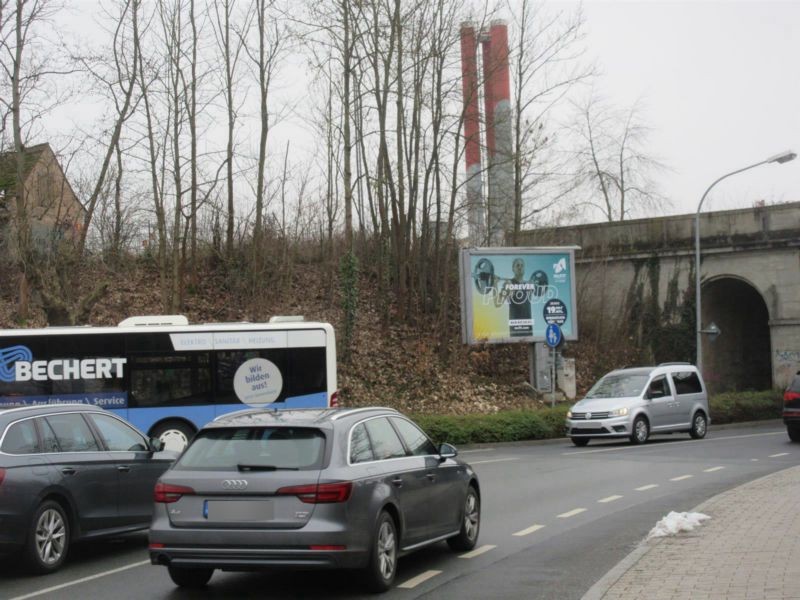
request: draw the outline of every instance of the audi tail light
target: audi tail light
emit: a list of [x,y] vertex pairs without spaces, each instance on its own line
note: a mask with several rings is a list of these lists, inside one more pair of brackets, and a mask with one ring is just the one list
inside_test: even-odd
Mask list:
[[338,503],[347,501],[351,495],[352,489],[352,481],[321,484],[314,484],[284,487],[277,490],[276,495],[292,495],[296,496],[304,503],[314,504],[325,503]]
[[330,403],[330,407],[335,408],[339,406],[339,391],[337,390],[331,394]]
[[1,486],[3,482],[5,477],[6,471],[6,469],[2,468],[0,468],[0,484]]
[[154,491],[154,501],[157,503],[173,503],[179,500],[183,495],[195,495],[195,489],[185,486],[173,485],[160,482],[156,484]]
[[784,394],[784,403],[794,402],[795,401],[800,400],[800,393],[798,392],[790,391],[786,391]]

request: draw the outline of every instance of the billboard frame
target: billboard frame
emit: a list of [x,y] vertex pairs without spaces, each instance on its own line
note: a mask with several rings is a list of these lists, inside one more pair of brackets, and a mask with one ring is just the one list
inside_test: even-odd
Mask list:
[[461,316],[462,343],[472,345],[511,343],[536,343],[545,341],[544,335],[537,335],[516,337],[476,338],[473,329],[474,318],[473,295],[473,280],[470,263],[473,256],[538,255],[558,254],[562,255],[567,254],[569,258],[569,275],[570,303],[567,308],[568,320],[571,325],[569,335],[564,334],[564,341],[577,341],[579,336],[578,328],[575,265],[575,251],[580,250],[580,246],[563,246],[559,247],[509,247],[461,248],[459,262],[459,281]]

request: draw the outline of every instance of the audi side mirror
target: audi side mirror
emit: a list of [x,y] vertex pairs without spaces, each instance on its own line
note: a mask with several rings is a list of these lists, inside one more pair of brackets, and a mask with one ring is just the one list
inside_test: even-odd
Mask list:
[[160,452],[164,450],[165,446],[165,442],[159,438],[150,438],[149,442],[150,450],[153,452]]

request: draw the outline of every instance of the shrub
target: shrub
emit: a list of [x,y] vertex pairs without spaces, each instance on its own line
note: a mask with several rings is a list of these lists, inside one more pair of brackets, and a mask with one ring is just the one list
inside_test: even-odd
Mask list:
[[779,418],[781,416],[782,398],[780,393],[772,390],[756,392],[730,392],[714,395],[709,400],[712,423],[719,424],[762,420]]
[[[535,410],[523,410],[505,411],[493,414],[443,415],[413,415],[414,419],[427,433],[436,444],[446,442],[456,445],[479,443],[491,443],[546,439],[564,437],[564,427],[567,405]],[[752,421],[779,418],[781,413],[781,395],[774,391],[758,392],[733,392],[715,395],[710,398],[711,422],[717,424]]]

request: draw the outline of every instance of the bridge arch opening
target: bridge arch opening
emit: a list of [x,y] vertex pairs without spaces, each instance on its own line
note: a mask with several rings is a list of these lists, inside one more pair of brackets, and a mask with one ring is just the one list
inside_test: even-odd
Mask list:
[[713,342],[706,334],[702,342],[703,352],[704,377],[711,393],[739,390],[766,390],[772,387],[771,349],[768,308],[760,292],[748,282],[735,277],[723,276],[704,283],[702,289],[702,324],[705,329],[713,320],[722,332]]

